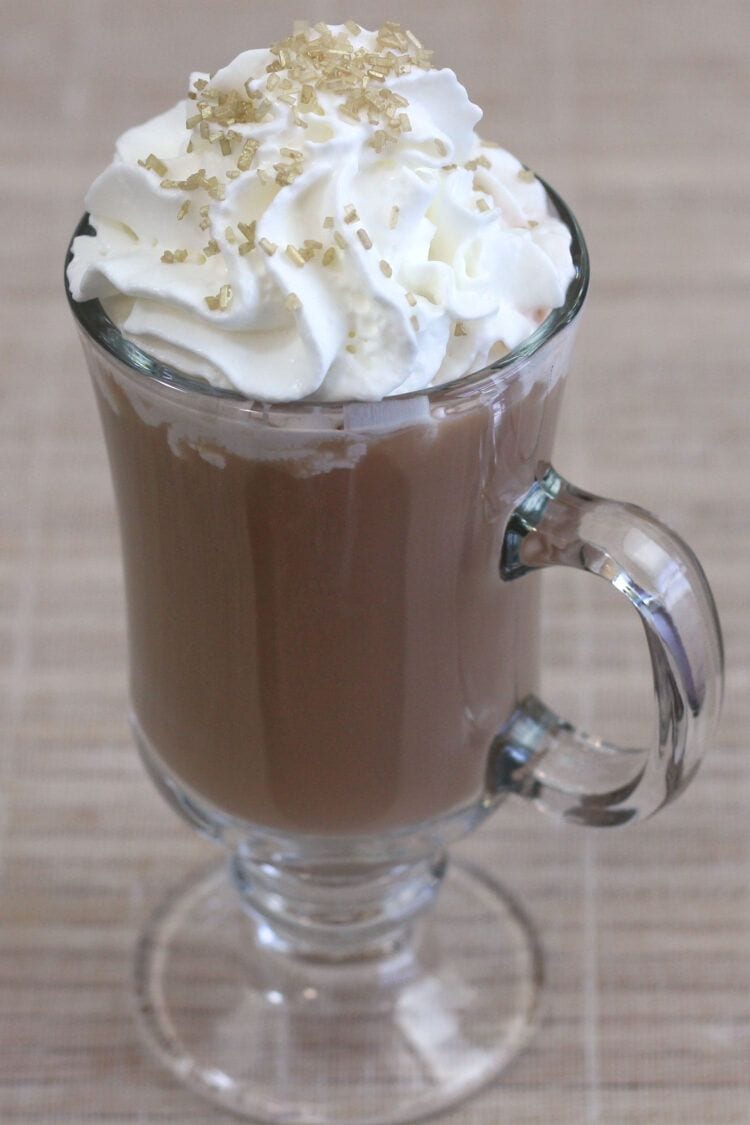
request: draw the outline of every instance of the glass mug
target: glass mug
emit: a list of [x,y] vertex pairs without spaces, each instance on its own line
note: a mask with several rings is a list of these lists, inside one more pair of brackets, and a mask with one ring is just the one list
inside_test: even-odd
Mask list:
[[[72,303],[101,413],[119,512],[126,584],[133,730],[146,766],[160,790],[194,827],[225,845],[230,861],[180,886],[151,920],[138,948],[135,983],[141,1028],[163,1062],[191,1088],[235,1113],[267,1121],[374,1123],[410,1121],[451,1105],[495,1077],[526,1042],[535,1024],[540,976],[538,943],[522,910],[492,878],[469,865],[446,862],[446,850],[513,793],[580,825],[620,825],[650,815],[685,789],[716,727],[722,688],[722,640],[712,596],[695,555],[670,531],[641,509],[588,495],[565,482],[549,464],[557,412],[589,273],[584,239],[567,205],[549,193],[571,236],[576,273],[564,307],[554,311],[529,340],[485,370],[446,385],[370,403],[259,404],[164,366],[124,338],[96,302]],[[591,739],[551,712],[538,698],[539,571],[551,565],[575,567],[602,577],[631,602],[642,619],[652,665],[658,720],[653,747],[638,753]]]

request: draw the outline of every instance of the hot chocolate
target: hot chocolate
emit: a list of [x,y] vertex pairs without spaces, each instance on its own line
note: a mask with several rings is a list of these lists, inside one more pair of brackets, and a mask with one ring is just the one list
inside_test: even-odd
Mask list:
[[[346,431],[287,428],[292,419],[248,411],[231,433],[205,410],[235,408],[192,393],[175,406],[175,393],[142,376],[129,388],[103,357],[94,372],[120,512],[127,592],[133,709],[140,736],[169,772],[202,801],[258,825],[317,833],[369,833],[419,823],[478,800],[494,735],[535,685],[536,582],[501,583],[497,565],[508,514],[531,480],[538,460],[549,456],[557,410],[557,386],[540,378],[524,389],[522,377],[482,399],[458,400],[410,422],[408,404],[387,403],[388,427]],[[311,413],[296,420],[309,427],[322,416]]]

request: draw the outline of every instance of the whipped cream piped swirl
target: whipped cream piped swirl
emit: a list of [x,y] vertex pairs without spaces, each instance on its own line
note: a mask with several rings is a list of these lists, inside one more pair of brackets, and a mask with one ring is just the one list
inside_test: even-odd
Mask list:
[[432,68],[430,55],[411,34],[390,23],[375,34],[348,23],[339,27],[298,27],[290,38],[268,49],[246,51],[215,75],[193,74],[187,100],[118,138],[113,163],[94,181],[85,200],[96,235],[76,238],[68,277],[74,300],[100,299],[126,336],[161,360],[220,385],[269,402],[308,398],[368,400],[438,384],[481,368],[528,337],[553,308],[562,305],[573,272],[567,227],[553,214],[541,183],[512,155],[476,135],[481,115],[451,70]]

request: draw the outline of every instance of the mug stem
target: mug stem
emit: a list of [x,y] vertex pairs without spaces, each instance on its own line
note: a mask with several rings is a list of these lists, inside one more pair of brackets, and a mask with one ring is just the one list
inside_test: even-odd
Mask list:
[[285,864],[255,860],[241,843],[230,857],[230,878],[240,896],[242,908],[256,924],[259,941],[277,951],[324,961],[338,961],[387,955],[400,949],[408,942],[415,920],[433,905],[446,871],[447,857],[441,852],[418,862],[374,866],[368,869],[360,864],[315,865]]

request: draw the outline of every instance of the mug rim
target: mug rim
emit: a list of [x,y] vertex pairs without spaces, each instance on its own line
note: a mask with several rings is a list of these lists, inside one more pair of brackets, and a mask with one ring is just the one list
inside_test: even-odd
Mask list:
[[[127,339],[108,315],[98,298],[80,302],[73,299],[68,282],[68,267],[73,255],[73,242],[77,236],[93,233],[89,213],[84,213],[74,231],[67,249],[64,271],[65,292],[75,319],[85,334],[107,353],[129,368],[172,390],[191,393],[249,408],[260,405],[266,410],[304,412],[311,410],[335,410],[362,404],[363,399],[329,400],[310,398],[269,404],[236,390],[214,386],[198,376],[192,375],[173,365],[163,363],[138,345]],[[403,403],[424,398],[435,404],[463,396],[464,392],[476,389],[486,382],[496,382],[512,375],[517,369],[576,319],[585,301],[590,279],[590,259],[582,230],[573,212],[560,195],[541,177],[537,176],[557,214],[568,230],[571,238],[570,248],[574,272],[563,304],[551,312],[532,334],[502,357],[485,367],[440,384],[385,396],[382,403]]]

